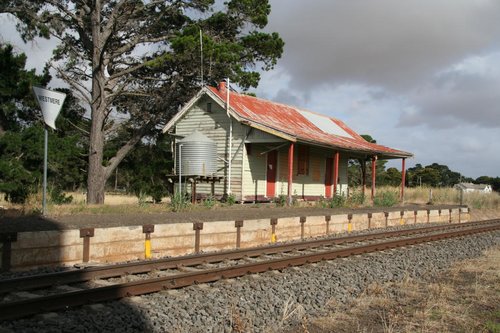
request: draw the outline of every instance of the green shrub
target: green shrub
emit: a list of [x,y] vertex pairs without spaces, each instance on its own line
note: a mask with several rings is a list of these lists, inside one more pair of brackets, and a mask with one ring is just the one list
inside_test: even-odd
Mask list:
[[283,194],[281,194],[277,197],[275,197],[274,202],[275,203],[277,207],[284,207],[287,203],[287,196]]
[[51,203],[59,205],[64,204],[70,204],[73,200],[73,196],[69,195],[68,197],[59,187],[55,187],[50,190],[50,199]]
[[357,191],[359,192],[355,192],[348,198],[347,202],[348,206],[355,207],[362,206],[365,202],[366,197],[364,193],[361,191]]
[[141,192],[136,193],[136,195],[138,198],[138,202],[140,207],[148,207],[148,205],[147,200],[148,196],[145,192],[139,191]]
[[389,191],[380,191],[375,195],[374,200],[374,204],[375,206],[386,207],[390,207],[396,205],[399,201],[399,197],[397,192]]
[[343,195],[335,194],[330,200],[330,208],[333,208],[344,207],[346,203],[346,199]]
[[131,187],[134,193],[140,201],[142,195],[151,196],[154,203],[160,203],[163,197],[167,196],[169,193],[167,186],[161,183],[153,184],[148,183],[150,182],[136,181]]
[[172,211],[177,212],[186,210],[189,207],[190,203],[188,199],[185,194],[186,193],[180,193],[178,192],[171,196],[171,207]]
[[236,198],[234,194],[229,194],[227,198],[227,204],[230,206],[234,205],[236,202]]
[[324,196],[320,196],[319,200],[316,202],[316,206],[322,208],[329,208],[329,201],[325,199],[325,197]]
[[202,202],[204,207],[209,208],[211,208],[215,206],[216,202],[215,198],[211,195],[208,195]]
[[345,207],[346,203],[346,199],[344,196],[340,195],[337,194],[331,198],[326,198],[322,196],[320,196],[320,197],[316,204],[318,207],[325,208],[332,208]]

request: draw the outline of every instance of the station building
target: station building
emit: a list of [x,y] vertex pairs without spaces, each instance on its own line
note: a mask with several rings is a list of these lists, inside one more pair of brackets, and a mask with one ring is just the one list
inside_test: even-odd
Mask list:
[[[339,119],[334,118],[291,106],[262,99],[230,90],[224,81],[217,87],[204,86],[166,125],[162,130],[173,137],[172,149],[175,161],[175,169],[170,180],[186,185],[187,190],[202,196],[211,194],[217,197],[230,194],[238,201],[247,202],[269,201],[279,196],[285,196],[291,201],[292,196],[300,199],[311,200],[338,195],[349,195],[347,166],[350,159],[355,159],[361,162],[363,173],[363,192],[366,184],[366,163],[372,167],[372,184],[375,185],[376,159],[402,159],[402,177],[401,196],[404,192],[405,158],[412,157],[411,153],[368,142]],[[371,196],[375,194],[375,186],[371,186]]]

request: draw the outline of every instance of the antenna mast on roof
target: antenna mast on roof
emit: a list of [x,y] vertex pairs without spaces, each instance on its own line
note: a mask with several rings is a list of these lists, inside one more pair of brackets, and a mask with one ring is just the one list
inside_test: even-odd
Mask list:
[[200,63],[201,67],[200,72],[200,77],[201,87],[205,86],[204,85],[203,68],[203,45],[202,32],[201,27],[199,32],[200,34]]
[[229,112],[230,108],[230,104],[229,106],[230,100],[230,81],[229,77],[225,80],[227,80],[226,93],[226,109],[227,115],[229,118],[229,139],[228,156],[229,154],[228,161],[228,177],[227,194],[230,195],[231,193],[231,184],[232,162],[232,135],[233,137],[232,119]]

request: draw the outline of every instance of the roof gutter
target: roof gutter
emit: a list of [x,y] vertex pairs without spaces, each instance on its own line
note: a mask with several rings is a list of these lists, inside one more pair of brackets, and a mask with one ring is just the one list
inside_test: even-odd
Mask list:
[[297,139],[296,142],[303,143],[319,147],[334,149],[343,152],[354,152],[358,153],[372,155],[376,155],[380,157],[378,158],[385,159],[404,158],[408,158],[413,157],[413,154],[408,153],[404,154],[393,153],[376,150],[369,150],[350,148],[349,149],[333,145],[325,144],[321,144],[314,141],[307,140],[301,139]]

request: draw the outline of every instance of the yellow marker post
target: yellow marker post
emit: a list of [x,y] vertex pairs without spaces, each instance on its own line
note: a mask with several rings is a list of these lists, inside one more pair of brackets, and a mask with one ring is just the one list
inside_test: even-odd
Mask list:
[[352,231],[352,221],[351,223],[353,215],[352,214],[348,214],[347,216],[348,220],[348,224],[347,229],[348,233],[351,233]]
[[278,222],[277,218],[271,218],[270,223],[272,229],[271,230],[271,243],[276,243],[277,241],[276,230],[276,226]]
[[151,252],[151,233],[154,232],[154,225],[143,225],[143,233],[145,234],[145,238],[144,253],[145,259],[150,259],[152,255]]
[[151,243],[150,234],[148,233],[146,234],[145,245],[145,259],[150,259],[151,257]]

